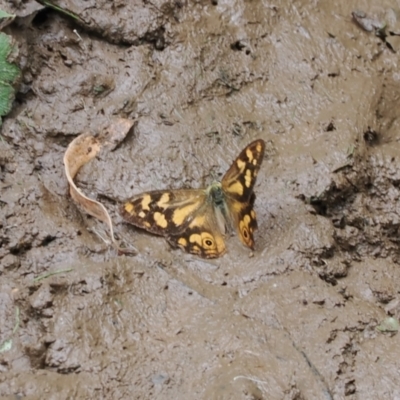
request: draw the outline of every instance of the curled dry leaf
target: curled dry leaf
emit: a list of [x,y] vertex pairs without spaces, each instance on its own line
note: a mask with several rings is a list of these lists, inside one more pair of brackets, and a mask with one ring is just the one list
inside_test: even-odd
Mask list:
[[131,254],[137,253],[134,249],[120,248],[114,236],[112,220],[106,208],[99,202],[89,198],[80,191],[75,184],[73,180],[80,168],[96,156],[102,148],[114,149],[126,136],[133,124],[133,121],[121,118],[116,120],[108,129],[107,133],[101,137],[95,137],[87,134],[83,134],[73,140],[69,145],[64,156],[64,163],[66,176],[69,183],[71,196],[75,202],[83,208],[87,213],[108,225],[112,242],[114,246],[120,253]]

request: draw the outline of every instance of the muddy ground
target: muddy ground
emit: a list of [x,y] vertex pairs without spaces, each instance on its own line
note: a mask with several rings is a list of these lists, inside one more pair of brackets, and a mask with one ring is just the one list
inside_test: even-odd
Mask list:
[[[168,1],[69,1],[56,3],[80,16],[81,22],[26,0],[1,5],[20,16],[6,31],[14,36],[19,46],[23,77],[13,110],[2,125],[0,147],[0,343],[12,344],[0,353],[0,396],[10,399],[299,399],[400,399],[400,350],[398,333],[377,330],[386,317],[400,318],[399,259],[400,193],[400,108],[399,37],[388,33],[400,33],[400,9],[397,1],[346,1],[284,1],[276,2],[236,0]],[[254,255],[234,237],[227,239],[228,254],[217,260],[205,260],[170,248],[165,240],[125,225],[116,211],[119,204],[133,194],[155,189],[204,186],[223,174],[242,148],[257,137],[266,140],[266,155],[255,190],[259,227]],[[106,235],[105,226],[79,210],[69,196],[62,160],[69,141],[83,132],[100,133],[118,117],[135,119],[134,129],[116,150],[91,162],[78,173],[78,187],[105,204],[116,223],[117,234],[138,248],[138,256],[119,256],[99,238]],[[365,31],[352,20],[351,12],[360,9],[387,25],[387,38]]]

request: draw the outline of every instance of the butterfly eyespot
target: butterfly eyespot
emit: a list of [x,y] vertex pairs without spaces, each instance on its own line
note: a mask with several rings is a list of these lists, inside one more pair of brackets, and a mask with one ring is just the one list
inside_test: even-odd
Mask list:
[[245,227],[242,232],[243,233],[243,237],[246,239],[248,239],[249,235],[248,231]]
[[204,243],[205,243],[206,246],[211,247],[213,244],[212,240],[208,239],[206,239]]

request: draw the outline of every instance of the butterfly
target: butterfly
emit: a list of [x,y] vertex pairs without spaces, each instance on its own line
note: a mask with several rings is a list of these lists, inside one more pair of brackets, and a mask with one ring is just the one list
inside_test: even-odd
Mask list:
[[254,250],[254,232],[257,228],[256,214],[254,210],[255,195],[253,190],[260,167],[264,156],[265,144],[261,138],[249,144],[239,155],[225,174],[220,182],[216,181],[206,188],[202,189],[157,190],[136,195],[121,206],[120,213],[126,222],[155,234],[164,236],[173,247],[179,247],[186,251],[200,256],[204,258],[216,258],[222,256],[226,251],[224,236],[236,229],[242,243]]

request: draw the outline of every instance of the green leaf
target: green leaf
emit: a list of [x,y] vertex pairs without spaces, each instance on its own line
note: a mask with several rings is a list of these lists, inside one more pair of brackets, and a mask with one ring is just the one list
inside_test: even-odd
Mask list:
[[7,18],[15,18],[15,15],[9,14],[6,12],[0,9],[0,19]]
[[20,70],[16,65],[12,64],[7,60],[10,55],[14,50],[13,41],[11,37],[5,34],[0,32],[0,117],[6,115],[11,109],[14,98],[15,90],[13,86],[17,80],[20,74]]

